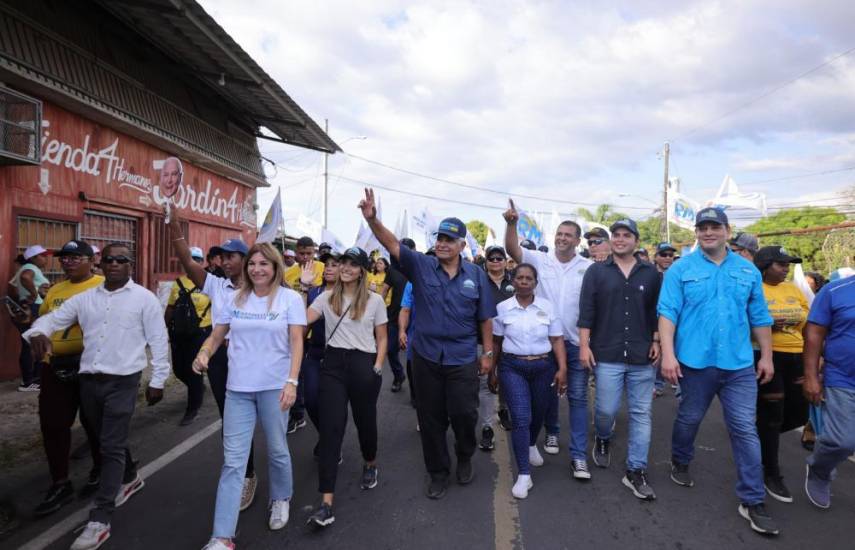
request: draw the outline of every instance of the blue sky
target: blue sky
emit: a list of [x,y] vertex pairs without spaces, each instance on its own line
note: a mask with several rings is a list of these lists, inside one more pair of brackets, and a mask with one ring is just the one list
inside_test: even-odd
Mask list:
[[[850,24],[855,18],[855,3],[824,1],[681,2],[640,0],[630,2],[440,1],[410,3],[391,1],[329,2],[201,0],[202,5],[261,66],[320,124],[328,117],[331,136],[349,153],[432,176],[495,190],[590,204],[608,202],[641,219],[661,200],[662,162],[657,155],[665,140],[672,140],[671,175],[680,177],[683,191],[700,202],[710,199],[727,173],[746,191],[766,192],[768,204],[846,204],[836,193],[855,184],[855,170],[763,183],[753,183],[855,166],[855,52],[731,114],[726,114],[855,46]],[[499,230],[503,225],[498,208],[506,203],[503,197],[400,173],[339,154],[330,158],[330,229],[350,245],[360,222],[356,206],[362,189],[350,180],[365,181],[400,191],[379,191],[387,224],[391,226],[402,207],[413,212],[427,205],[437,217],[455,215],[465,220],[480,219]],[[321,154],[273,143],[262,143],[263,153],[279,164],[270,189],[259,191],[260,217],[266,212],[277,187],[282,186],[288,232],[299,213],[321,220]],[[518,198],[517,203],[529,209],[572,213],[578,205]],[[410,192],[485,205],[467,206],[413,197]],[[742,225],[754,214],[744,211],[735,216]]]

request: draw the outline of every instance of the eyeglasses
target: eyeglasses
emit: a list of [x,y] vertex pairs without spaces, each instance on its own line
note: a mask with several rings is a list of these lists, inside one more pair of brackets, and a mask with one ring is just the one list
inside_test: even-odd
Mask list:
[[674,257],[675,254],[671,252],[661,252],[663,253],[659,253],[658,256],[666,258],[670,258]]
[[496,263],[505,261],[505,258],[501,257],[491,257],[486,260],[489,262],[491,262]]
[[599,245],[604,243],[606,241],[603,239],[589,239],[588,241],[589,245]]
[[102,263],[105,264],[117,263],[123,265],[131,262],[131,259],[124,255],[114,256],[106,256],[102,257]]

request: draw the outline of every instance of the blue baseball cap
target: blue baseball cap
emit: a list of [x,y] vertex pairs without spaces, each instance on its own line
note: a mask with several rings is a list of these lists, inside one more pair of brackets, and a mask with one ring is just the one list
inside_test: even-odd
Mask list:
[[636,236],[637,239],[640,238],[639,231],[637,227],[636,221],[626,218],[615,221],[610,227],[609,230],[612,234],[617,228],[623,228],[629,231]]
[[708,222],[724,225],[728,225],[728,217],[722,209],[713,207],[708,207],[700,210],[696,216],[696,226],[700,225],[701,223]]
[[656,254],[662,253],[671,250],[669,251],[677,252],[676,248],[669,242],[659,242],[656,247]]
[[223,252],[232,253],[239,253],[245,256],[248,254],[249,248],[247,244],[239,238],[231,239],[226,241],[219,247]]
[[193,246],[195,247],[190,247],[190,251],[191,257],[197,259],[201,260],[205,258],[203,250],[199,247]]
[[441,221],[435,234],[438,235],[444,235],[453,238],[465,238],[467,232],[465,224],[459,218],[449,217],[451,218],[446,218]]

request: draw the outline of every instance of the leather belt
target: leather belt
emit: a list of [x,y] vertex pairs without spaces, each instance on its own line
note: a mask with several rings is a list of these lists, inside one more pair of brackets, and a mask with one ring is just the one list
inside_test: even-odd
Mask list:
[[519,355],[507,353],[505,355],[515,359],[526,361],[534,361],[549,358],[550,354],[546,353],[537,355]]

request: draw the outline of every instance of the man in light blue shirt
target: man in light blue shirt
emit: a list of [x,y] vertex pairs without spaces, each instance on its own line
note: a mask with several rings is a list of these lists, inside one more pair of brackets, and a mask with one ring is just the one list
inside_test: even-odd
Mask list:
[[[718,395],[730,437],[737,476],[736,493],[740,500],[739,512],[756,532],[775,536],[780,531],[764,507],[765,495],[760,445],[755,423],[757,392],[757,379],[762,385],[772,378],[771,318],[762,290],[762,277],[754,265],[726,248],[731,233],[726,214],[718,208],[704,208],[697,213],[695,229],[699,248],[673,265],[665,274],[658,305],[663,377],[673,384],[680,383],[682,396],[672,434],[672,458],[671,479],[679,485],[690,487],[694,484],[687,468],[694,455],[694,441],[701,423],[714,397]],[[751,335],[759,344],[761,355],[755,371]]]

